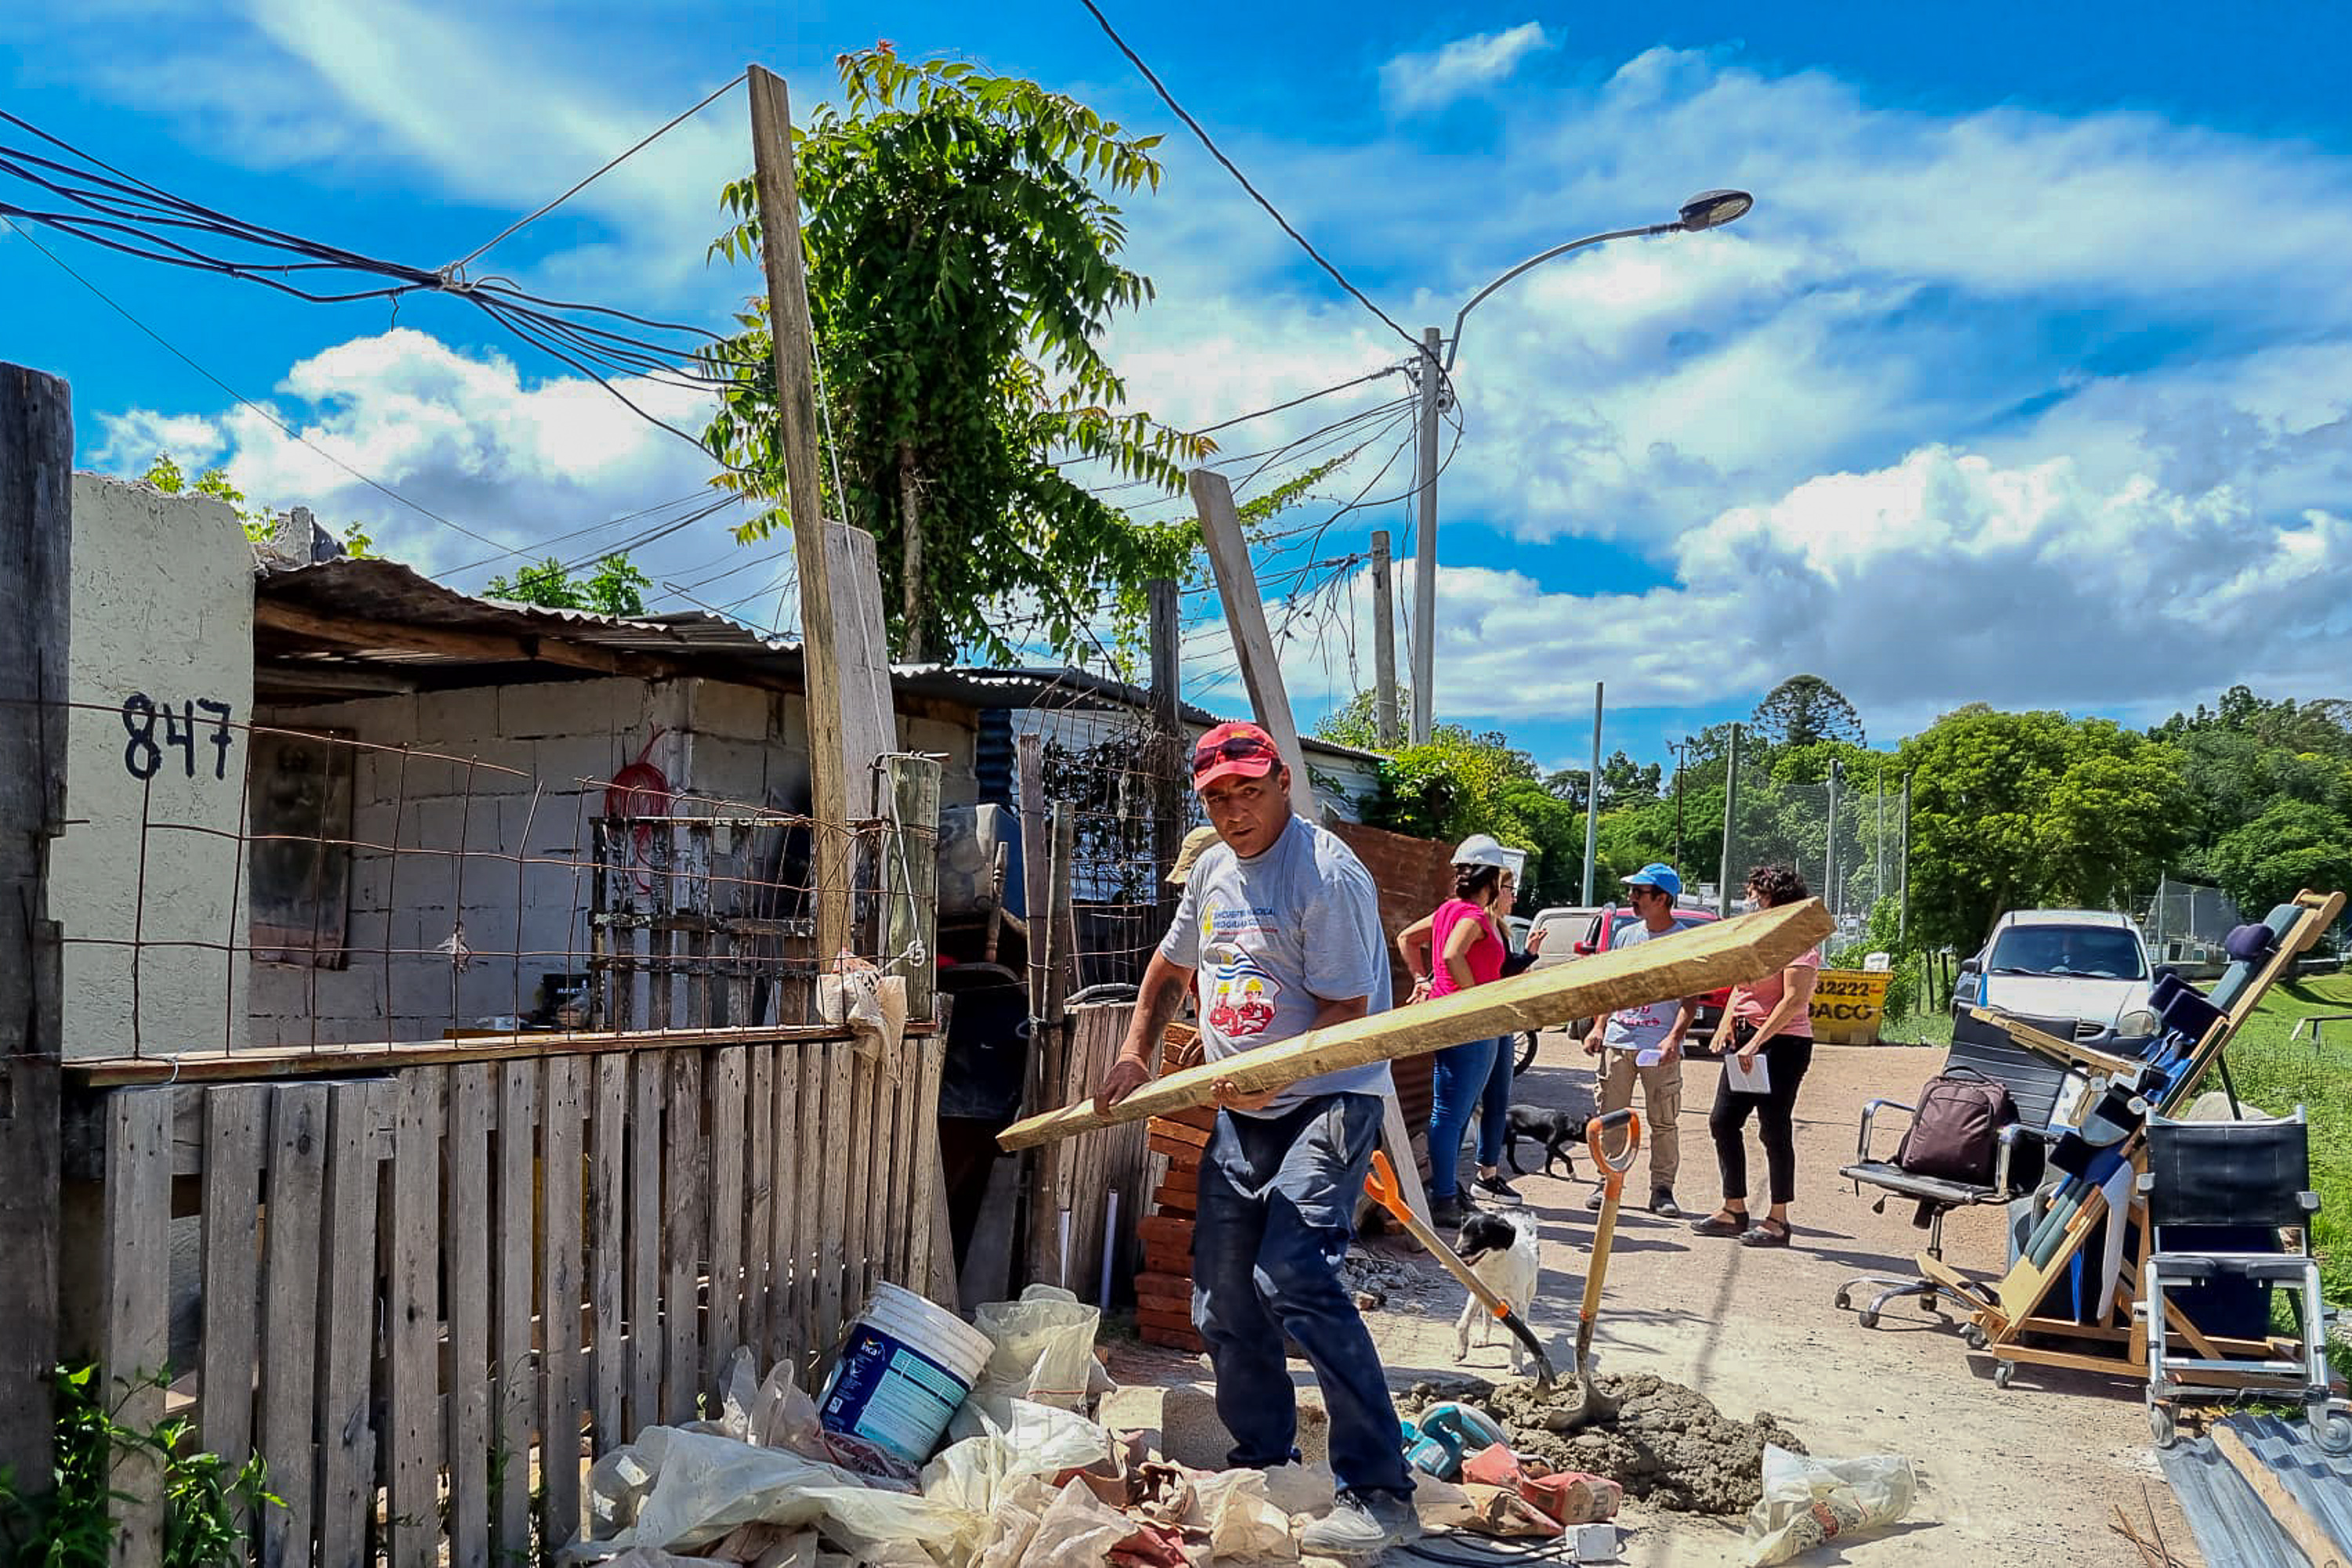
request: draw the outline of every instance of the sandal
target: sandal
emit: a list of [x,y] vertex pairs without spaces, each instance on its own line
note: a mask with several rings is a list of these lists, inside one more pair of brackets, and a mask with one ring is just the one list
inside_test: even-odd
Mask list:
[[1788,1247],[1790,1241],[1790,1227],[1785,1223],[1768,1218],[1755,1224],[1739,1236],[1742,1246],[1756,1247]]
[[1744,1213],[1735,1215],[1723,1211],[1694,1222],[1691,1227],[1696,1235],[1717,1237],[1730,1237],[1743,1235],[1749,1226],[1749,1217]]

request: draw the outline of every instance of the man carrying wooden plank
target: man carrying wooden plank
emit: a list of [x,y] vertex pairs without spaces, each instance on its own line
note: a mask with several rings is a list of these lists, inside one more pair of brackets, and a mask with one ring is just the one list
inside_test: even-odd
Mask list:
[[[1194,1237],[1192,1316],[1214,1368],[1217,1412],[1235,1441],[1227,1465],[1264,1468],[1293,1461],[1297,1413],[1282,1343],[1286,1331],[1312,1364],[1330,1415],[1329,1459],[1340,1489],[1335,1510],[1302,1533],[1304,1552],[1366,1556],[1420,1536],[1384,1368],[1339,1273],[1391,1085],[1384,1059],[1320,1075],[1251,1096],[1228,1080],[1215,1085],[1220,1113],[1201,1163]],[[1098,1089],[1098,1102],[1115,1105],[1150,1079],[1161,1033],[1196,977],[1204,1058],[1214,1063],[1389,1007],[1388,958],[1371,876],[1339,837],[1293,815],[1290,775],[1270,734],[1254,723],[1224,723],[1203,735],[1192,756],[1193,784],[1222,842],[1202,853],[1190,873],[1171,926],[1146,969],[1127,1040]]]

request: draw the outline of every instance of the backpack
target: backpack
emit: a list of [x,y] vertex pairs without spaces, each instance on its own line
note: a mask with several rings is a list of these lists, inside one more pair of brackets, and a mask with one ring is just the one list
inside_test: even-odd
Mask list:
[[1981,1185],[1992,1182],[2001,1129],[2021,1120],[2006,1087],[1967,1067],[1957,1067],[1930,1080],[1923,1089],[1915,1116],[1896,1151],[1895,1163],[1907,1173]]

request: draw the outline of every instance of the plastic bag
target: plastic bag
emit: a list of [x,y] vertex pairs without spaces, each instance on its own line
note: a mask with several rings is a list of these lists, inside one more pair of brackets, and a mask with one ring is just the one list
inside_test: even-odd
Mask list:
[[1187,1531],[1205,1531],[1213,1558],[1292,1559],[1298,1556],[1288,1513],[1269,1500],[1265,1472],[1253,1469],[1233,1469],[1211,1473],[1196,1473],[1192,1478],[1192,1506],[1184,1521]]
[[1874,1456],[1835,1460],[1800,1456],[1769,1444],[1763,1456],[1763,1494],[1749,1514],[1746,1533],[1748,1568],[1781,1563],[1815,1545],[1885,1527],[1900,1520],[1912,1506],[1917,1481],[1911,1460],[1902,1456]]
[[723,1538],[740,1525],[757,1521],[789,1527],[819,1525],[835,1542],[861,1549],[890,1542],[945,1543],[957,1538],[965,1522],[960,1510],[909,1493],[878,1488],[849,1471],[782,1448],[761,1447],[714,1433],[656,1426],[646,1428],[635,1441],[604,1457],[589,1471],[591,1527],[600,1537],[568,1549],[575,1558],[597,1558],[644,1546],[684,1554]]
[[995,1347],[968,1401],[1001,1426],[1010,1424],[1010,1402],[1017,1398],[1073,1410],[1111,1384],[1092,1352],[1100,1313],[1066,1290],[1046,1285],[1031,1285],[1019,1300],[985,1303],[974,1310],[973,1324]]
[[[951,1444],[927,1465],[921,1474],[925,1500],[961,1513],[965,1521],[950,1541],[940,1543],[940,1555],[952,1563],[984,1556],[1007,1533],[1001,1511],[1029,1480],[1048,1480],[1066,1471],[1098,1464],[1109,1456],[1108,1439],[1098,1426],[1072,1413],[1016,1399],[1005,1428],[988,1422],[983,1434]],[[1032,1526],[1050,1500],[1051,1491],[1041,1485],[1028,1520]]]
[[1111,1550],[1137,1532],[1138,1525],[1128,1515],[1105,1504],[1081,1483],[1074,1480],[1063,1489],[1042,1515],[1034,1534],[1017,1560],[1022,1568],[1093,1568],[1108,1560]]

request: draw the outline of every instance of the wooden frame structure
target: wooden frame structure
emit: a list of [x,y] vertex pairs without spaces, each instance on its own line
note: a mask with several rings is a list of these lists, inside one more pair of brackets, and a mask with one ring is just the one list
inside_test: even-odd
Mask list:
[[[2112,1310],[2094,1323],[2054,1316],[2050,1309],[2103,1218],[2115,1218],[2096,1188],[2068,1220],[2055,1251],[2042,1263],[2021,1257],[1997,1283],[1981,1280],[1924,1253],[1915,1258],[1922,1276],[1973,1309],[1963,1333],[1972,1352],[1994,1357],[1996,1385],[2007,1387],[2018,1364],[2142,1377],[2146,1376],[2147,1330],[2137,1299],[2140,1263],[2148,1244],[2145,1204],[2137,1194],[2137,1177],[2146,1172],[2144,1125],[2128,1133],[2123,1148],[2135,1194],[2120,1219],[2137,1235],[2137,1246],[2127,1244]],[[2167,1098],[2176,1105],[2191,1094],[2270,989],[2343,913],[2346,894],[2305,891],[2294,900],[2300,913],[2252,979],[2208,1027],[2175,1076]],[[1978,1009],[1977,1017],[2000,1025],[2018,1046],[2088,1071],[2095,1084],[2132,1081],[2141,1064],[2077,1044],[1995,1014]],[[2270,1343],[2205,1335],[2168,1301],[2167,1322],[2200,1357],[2243,1358],[2273,1353]],[[2283,1381],[2248,1374],[2249,1387],[2286,1386]]]

